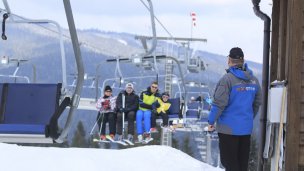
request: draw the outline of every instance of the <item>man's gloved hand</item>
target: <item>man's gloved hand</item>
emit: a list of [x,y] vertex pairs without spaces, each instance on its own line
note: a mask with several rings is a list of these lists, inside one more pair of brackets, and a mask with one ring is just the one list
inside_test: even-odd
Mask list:
[[156,109],[160,107],[160,103],[159,105],[158,101],[155,101],[152,105],[152,109]]
[[124,108],[119,108],[119,112],[122,112],[120,113],[125,112],[126,112],[126,109]]

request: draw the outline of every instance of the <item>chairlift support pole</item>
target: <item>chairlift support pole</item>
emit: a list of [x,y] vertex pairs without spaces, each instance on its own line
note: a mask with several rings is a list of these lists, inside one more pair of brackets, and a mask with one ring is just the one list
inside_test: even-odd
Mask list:
[[3,3],[5,7],[8,14],[11,14],[11,11],[9,6],[7,0],[3,0]]
[[[119,56],[116,60],[116,64],[115,75],[116,77],[116,72],[117,70],[120,78],[121,79],[123,79],[123,77],[120,67],[120,63]],[[121,82],[120,83],[121,85]]]
[[63,0],[66,15],[68,24],[74,52],[76,60],[77,70],[78,77],[76,87],[72,98],[72,102],[68,117],[65,125],[64,128],[56,142],[63,142],[67,136],[72,122],[74,112],[77,109],[79,102],[84,79],[84,70],[82,58],[80,49],[76,30],[72,12],[71,5],[69,0]]
[[155,21],[154,14],[153,5],[151,0],[147,0],[149,4],[149,7],[151,8],[149,8],[151,20],[152,30],[153,35],[152,39],[153,43],[152,41],[152,46],[150,50],[146,53],[146,57],[147,56],[153,53],[157,45],[156,29],[155,25]]

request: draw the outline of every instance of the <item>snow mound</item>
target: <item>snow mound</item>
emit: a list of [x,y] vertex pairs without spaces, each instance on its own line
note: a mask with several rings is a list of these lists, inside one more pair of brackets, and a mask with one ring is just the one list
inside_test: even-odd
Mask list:
[[0,143],[0,149],[1,153],[0,157],[1,163],[1,170],[8,171],[55,171],[114,171],[118,170],[131,171],[156,171],[154,170],[163,171],[173,170],[176,171],[222,171],[222,169],[216,168],[195,159],[180,151],[170,147],[164,146],[147,146],[132,148],[121,150],[85,148],[67,148],[45,147],[27,147]]

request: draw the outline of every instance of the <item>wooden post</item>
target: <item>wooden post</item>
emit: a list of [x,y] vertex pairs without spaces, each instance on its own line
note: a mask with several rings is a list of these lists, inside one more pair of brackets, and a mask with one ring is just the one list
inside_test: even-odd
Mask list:
[[279,41],[278,45],[279,49],[278,54],[278,71],[277,76],[280,81],[284,80],[287,78],[285,74],[285,71],[287,67],[288,69],[287,65],[288,65],[286,61],[286,43],[287,19],[287,0],[280,0],[280,8],[279,23],[280,27],[279,32],[279,37],[278,41]]
[[303,13],[302,0],[289,0],[287,3],[287,26],[286,49],[286,64],[287,62],[286,74],[288,81],[287,114],[287,129],[286,138],[285,161],[285,171],[294,171],[298,170],[299,166],[299,149],[300,123],[301,101],[301,84],[299,83],[301,79],[302,55],[303,55],[302,44],[303,28],[302,30],[303,22]]
[[273,1],[272,16],[272,28],[271,47],[271,52],[270,77],[270,82],[274,82],[273,81],[278,79],[277,76],[279,71],[278,70],[278,57],[279,59],[278,53],[279,35],[279,31],[281,27],[280,27],[279,23],[280,5],[280,1]]

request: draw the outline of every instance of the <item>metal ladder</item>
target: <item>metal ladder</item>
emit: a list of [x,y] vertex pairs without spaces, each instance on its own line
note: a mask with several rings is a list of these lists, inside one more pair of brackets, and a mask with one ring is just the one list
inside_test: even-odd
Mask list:
[[166,76],[165,77],[165,91],[169,93],[171,96],[172,94],[172,82],[173,66],[173,60],[171,59],[167,59],[166,61],[165,68],[165,72]]
[[165,128],[162,128],[161,135],[161,145],[168,146],[172,146],[172,132],[171,132]]

